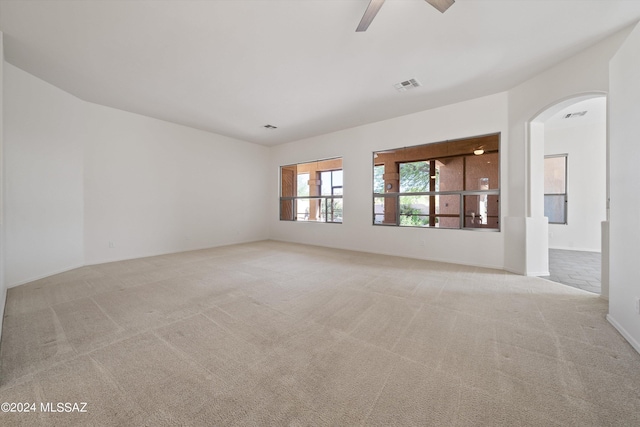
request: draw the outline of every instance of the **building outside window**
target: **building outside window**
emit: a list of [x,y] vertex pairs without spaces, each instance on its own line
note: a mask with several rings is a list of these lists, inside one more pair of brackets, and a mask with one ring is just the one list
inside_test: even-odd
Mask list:
[[499,204],[500,189],[499,174],[499,134],[374,152],[373,165],[373,224],[389,226],[500,230]]
[[333,223],[342,223],[343,215],[343,174],[341,158],[330,159],[284,166],[280,168],[281,181],[280,190],[280,220],[287,221],[303,221]]
[[544,163],[544,213],[550,224],[567,224],[567,207],[568,203],[567,190],[567,168],[568,156],[565,154],[557,155],[545,156]]

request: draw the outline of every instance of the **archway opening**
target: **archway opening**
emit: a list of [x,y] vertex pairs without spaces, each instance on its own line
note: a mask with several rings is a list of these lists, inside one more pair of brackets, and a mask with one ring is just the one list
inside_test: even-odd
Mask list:
[[549,279],[595,293],[601,293],[602,223],[607,220],[608,181],[606,97],[602,94],[589,94],[574,97],[552,105],[536,116],[530,123],[530,212],[532,216],[545,216],[548,220],[548,251]]

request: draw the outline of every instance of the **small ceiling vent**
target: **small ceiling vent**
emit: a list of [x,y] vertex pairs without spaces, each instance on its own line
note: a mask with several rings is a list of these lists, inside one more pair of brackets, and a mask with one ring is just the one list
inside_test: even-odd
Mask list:
[[580,111],[582,112],[569,113],[564,115],[563,118],[567,119],[572,118],[584,116],[587,112],[588,111]]
[[395,89],[400,92],[402,92],[415,88],[422,86],[420,82],[415,79],[411,79],[406,81],[405,81],[395,84],[394,85]]
[[269,124],[265,125],[264,124],[264,128],[269,129],[277,129],[277,127]]

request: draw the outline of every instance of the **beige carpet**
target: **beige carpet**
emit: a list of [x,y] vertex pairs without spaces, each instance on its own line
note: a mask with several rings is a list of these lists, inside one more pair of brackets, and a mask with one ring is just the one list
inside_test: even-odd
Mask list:
[[[0,402],[36,402],[36,413],[0,413],[0,426],[205,425],[468,426],[640,426],[640,357],[605,320],[607,305],[599,296],[541,279],[516,276],[499,271],[267,241],[81,268],[9,290],[0,352],[1,368]],[[42,413],[41,403],[87,402],[86,413]]]

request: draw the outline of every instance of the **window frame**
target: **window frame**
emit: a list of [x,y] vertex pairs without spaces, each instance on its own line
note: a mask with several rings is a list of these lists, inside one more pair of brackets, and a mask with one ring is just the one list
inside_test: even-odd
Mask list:
[[[547,216],[548,224],[561,225],[568,225],[568,153],[557,154],[545,155],[544,158],[545,161],[551,158],[564,158],[564,193],[548,193],[543,190],[543,207],[546,217],[546,204],[547,196],[563,196],[564,212],[564,222],[552,222]],[[543,177],[547,178],[546,177],[546,164],[543,170]]]
[[[296,196],[283,196],[283,169],[296,167],[296,172],[295,181],[298,177],[297,168],[301,165],[309,165],[315,163],[317,164],[339,160],[342,166],[343,166],[343,157],[334,157],[279,166],[279,220],[287,222],[300,222],[334,224],[343,224],[343,214],[339,216],[339,220],[335,220],[333,204],[335,200],[343,200],[343,194],[334,194],[336,188],[344,189],[344,171],[343,167],[339,168],[334,167],[320,170],[316,170],[316,179],[321,180],[321,173],[330,172],[331,195],[322,195],[322,184],[318,185],[318,195],[298,196],[296,191]],[[299,200],[317,200],[318,205],[317,209],[320,218],[313,220],[300,220],[297,210]],[[343,184],[339,186],[333,186],[334,177],[332,173],[336,171],[343,171],[342,178]],[[287,202],[291,202],[291,219],[283,218],[283,205]],[[309,181],[313,179],[309,173]],[[331,215],[327,214],[331,210]],[[329,220],[330,216],[334,220]],[[343,202],[342,203],[342,213],[343,211]]]
[[[463,230],[487,232],[501,232],[502,228],[501,211],[501,166],[502,160],[500,155],[501,151],[501,133],[482,135],[473,137],[413,146],[382,150],[372,153],[372,225],[376,226],[391,227],[428,228],[446,230]],[[373,178],[375,178],[376,159],[379,153],[394,152],[405,149],[417,149],[421,147],[436,144],[461,143],[465,141],[491,137],[497,138],[497,149],[482,154],[496,153],[498,162],[497,169],[497,188],[484,190],[466,190],[466,157],[473,157],[473,152],[448,156],[434,156],[428,159],[418,158],[397,163],[409,163],[423,161],[429,162],[447,158],[463,158],[463,190],[447,191],[405,192],[389,192],[383,182],[383,193],[375,193],[376,184]],[[445,214],[433,213],[419,215],[430,218],[434,216],[436,222],[439,217],[459,217],[458,227],[441,227],[433,225],[401,225],[401,210],[400,197],[407,196],[429,196],[432,201],[438,196],[451,196],[457,194],[459,202],[459,209],[457,214]],[[497,215],[489,217],[497,219],[497,227],[475,227],[466,225],[468,217],[465,212],[465,196],[480,196],[482,195],[497,197]],[[376,217],[386,213],[376,213],[376,199],[384,199],[387,198],[395,198],[395,222],[376,222]],[[435,180],[429,187],[435,187]],[[398,166],[398,175],[400,175],[400,170]],[[398,176],[398,183],[402,179]]]

